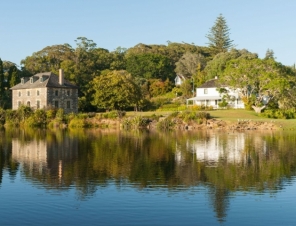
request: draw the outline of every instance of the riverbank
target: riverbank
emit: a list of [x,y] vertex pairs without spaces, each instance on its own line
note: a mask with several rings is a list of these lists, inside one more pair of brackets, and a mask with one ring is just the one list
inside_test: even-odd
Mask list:
[[[296,130],[296,119],[274,119],[266,118],[262,117],[253,111],[244,110],[240,109],[231,109],[229,110],[218,110],[208,111],[211,117],[207,121],[200,124],[193,121],[187,123],[185,122],[179,122],[174,128],[191,130],[198,129],[208,129],[231,130]],[[164,118],[169,116],[174,112],[165,112],[158,111],[154,112],[127,112],[126,115],[128,117],[134,117],[139,116],[143,117],[160,116]],[[154,121],[150,127],[156,127],[156,122]]]

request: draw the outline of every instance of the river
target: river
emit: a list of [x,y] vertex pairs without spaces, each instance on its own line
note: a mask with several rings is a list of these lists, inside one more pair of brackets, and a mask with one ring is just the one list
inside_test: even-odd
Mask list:
[[280,131],[276,132],[253,132],[177,131],[155,132],[149,131],[119,131],[91,129],[87,130],[9,130],[0,130],[0,225],[296,225],[296,133]]

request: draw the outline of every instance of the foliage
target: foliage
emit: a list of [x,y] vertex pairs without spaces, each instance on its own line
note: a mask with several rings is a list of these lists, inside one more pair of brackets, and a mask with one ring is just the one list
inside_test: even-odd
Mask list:
[[158,54],[146,53],[142,53],[144,54],[133,54],[128,56],[126,62],[126,70],[134,77],[139,77],[149,79],[160,79],[164,81],[168,78],[172,82],[175,76],[174,72],[174,68],[170,61],[168,57]]
[[175,126],[175,122],[173,121],[169,118],[165,118],[163,119],[158,121],[157,126],[157,128],[163,130],[167,130],[171,129]]
[[4,78],[3,63],[3,62],[0,57],[0,97],[2,97],[4,93],[4,87],[5,89],[4,80],[5,82]]
[[106,75],[102,75],[95,78],[92,82],[93,95],[93,99],[92,104],[99,109],[116,110],[121,110],[126,109],[132,107],[136,108],[138,106],[141,99],[142,95],[140,88],[134,81],[130,74],[125,71],[112,71]]
[[24,121],[24,126],[35,127],[41,128],[43,127],[44,129],[47,125],[47,116],[45,110],[41,109],[38,109]]
[[149,79],[148,82],[149,91],[150,97],[155,97],[161,95],[163,95],[170,91],[172,87],[172,83],[167,79],[164,81],[163,81],[160,79]]
[[206,112],[202,111],[190,111],[186,110],[188,111],[184,111],[179,114],[179,118],[180,118],[186,122],[193,121],[201,122],[199,121],[202,120],[210,119],[210,114]]
[[295,119],[296,117],[296,111],[293,107],[293,109],[281,110],[283,109],[273,109],[263,110],[265,111],[261,113],[260,116],[268,118],[279,119]]
[[139,116],[134,116],[136,117],[131,117],[123,119],[121,123],[122,127],[126,129],[134,129],[147,127],[151,121],[150,119],[145,117]]
[[225,18],[224,18],[221,13],[217,18],[215,22],[215,23],[206,36],[208,38],[209,42],[209,46],[214,56],[215,55],[219,53],[224,52],[225,52],[233,46],[232,42],[234,41],[230,39],[229,34],[229,29],[226,22]]
[[65,116],[64,109],[60,108],[59,108],[56,113],[56,115],[55,119],[61,122],[63,122],[65,120]]
[[267,49],[265,56],[264,60],[265,59],[266,60],[271,59],[275,60],[274,53],[272,49]]
[[69,128],[84,128],[89,127],[89,125],[86,120],[87,119],[79,117],[75,117],[71,119],[69,123]]
[[244,49],[240,50],[239,50],[232,48],[230,51],[226,52],[222,52],[216,55],[212,60],[207,63],[205,70],[207,79],[211,79],[216,77],[219,78],[223,75],[227,64],[230,60],[239,59],[256,59],[258,58],[258,54],[252,53]]
[[254,106],[257,107],[268,104],[270,100],[275,99],[280,97],[282,93],[293,88],[289,80],[293,81],[293,78],[290,70],[289,70],[284,66],[278,63],[271,59],[270,60],[250,59],[252,60],[242,59],[230,60],[227,65],[223,75],[220,79],[220,83],[228,86],[239,91],[241,97],[243,101],[247,104],[249,103],[249,99],[255,97]]
[[97,114],[99,115],[96,117],[107,119],[112,119],[121,118],[125,116],[126,114],[126,112],[124,111],[117,111],[113,110],[115,111],[111,111],[104,113]]
[[175,72],[178,74],[181,74],[186,77],[189,78],[193,76],[197,73],[198,67],[201,71],[202,70],[204,69],[206,65],[206,61],[203,55],[202,55],[198,53],[194,53],[186,52],[179,60],[176,64]]

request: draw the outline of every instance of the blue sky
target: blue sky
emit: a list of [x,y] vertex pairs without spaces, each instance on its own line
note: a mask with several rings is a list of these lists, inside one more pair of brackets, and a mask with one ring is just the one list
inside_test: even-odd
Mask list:
[[75,47],[75,39],[82,36],[92,40],[100,47],[111,51],[120,46],[129,48],[139,43],[150,44],[167,44],[167,41],[193,43],[200,46],[207,46],[208,41],[205,36],[213,25],[220,12],[225,18],[230,29],[230,37],[238,49],[246,49],[252,52],[258,53],[260,58],[264,57],[268,48],[273,50],[278,61],[286,65],[293,65],[296,61],[296,22],[295,12],[296,6],[296,1],[292,0],[157,0],[52,0],[48,1],[38,0],[11,0],[0,2],[0,59],[13,62],[19,65],[21,60],[48,46],[67,43]]

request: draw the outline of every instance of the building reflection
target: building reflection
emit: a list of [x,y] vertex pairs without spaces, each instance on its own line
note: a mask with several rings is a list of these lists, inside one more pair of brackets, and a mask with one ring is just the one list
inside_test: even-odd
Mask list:
[[24,171],[27,176],[33,176],[38,178],[49,174],[52,178],[56,178],[60,182],[62,182],[63,176],[64,168],[67,163],[72,162],[77,158],[78,154],[78,147],[77,140],[66,137],[58,141],[55,136],[48,140],[44,139],[35,139],[25,142],[19,139],[12,139],[12,159],[20,163]]
[[248,157],[246,152],[248,151],[250,145],[264,154],[266,154],[266,142],[260,137],[253,137],[251,142],[248,133],[233,133],[229,134],[213,133],[208,133],[204,139],[195,139],[187,140],[185,144],[176,144],[176,152],[175,159],[177,163],[181,164],[184,160],[189,151],[197,161],[204,162],[208,166],[217,166],[218,162],[223,160],[224,162],[231,163],[241,163],[246,161]]

